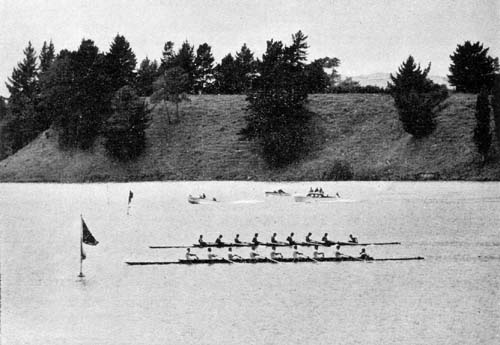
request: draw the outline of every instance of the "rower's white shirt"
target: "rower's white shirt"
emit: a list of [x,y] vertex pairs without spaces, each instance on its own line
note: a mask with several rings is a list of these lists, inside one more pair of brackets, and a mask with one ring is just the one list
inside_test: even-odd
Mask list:
[[208,259],[211,260],[216,259],[217,257],[217,255],[215,254],[210,253],[209,255],[208,253]]
[[191,260],[191,257],[194,255],[190,253],[186,253],[185,257],[186,255],[186,260]]
[[255,251],[251,251],[250,254],[250,258],[253,259],[259,256],[259,254]]
[[342,253],[338,250],[336,250],[335,253],[335,257],[338,258],[342,257]]
[[324,253],[320,252],[316,250],[313,253],[313,257],[315,258],[319,258],[323,257]]
[[293,258],[296,259],[301,257],[301,255],[299,251],[298,250],[294,250],[292,256],[293,254]]
[[277,258],[281,258],[281,254],[275,251],[272,251],[270,254],[271,258],[273,259]]

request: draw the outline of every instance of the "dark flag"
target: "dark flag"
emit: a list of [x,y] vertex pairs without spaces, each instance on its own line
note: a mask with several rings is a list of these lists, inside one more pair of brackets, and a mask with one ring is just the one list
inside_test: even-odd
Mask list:
[[[85,244],[94,246],[98,244],[99,243],[94,237],[89,230],[83,218],[81,218],[82,222],[82,240]],[[82,255],[85,256],[85,254]]]
[[130,189],[129,193],[128,202],[129,206],[133,198],[133,194],[134,195],[132,191]]

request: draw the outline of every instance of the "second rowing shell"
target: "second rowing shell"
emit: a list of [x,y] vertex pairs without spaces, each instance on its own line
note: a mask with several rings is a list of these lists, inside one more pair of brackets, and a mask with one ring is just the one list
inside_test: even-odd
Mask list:
[[[302,242],[294,244],[282,243],[284,242],[277,243],[273,243],[268,242],[264,243],[260,243],[259,245],[269,247],[275,246],[276,247],[290,247],[294,245],[301,246],[315,246],[315,245],[328,247],[337,245],[346,246],[360,246],[383,245],[400,245],[402,242],[379,242],[365,243],[343,242],[332,242],[328,243],[312,242]],[[205,245],[196,244],[192,245],[175,245],[169,246],[167,245],[149,246],[149,248],[154,249],[163,249],[186,248],[217,248],[240,247],[251,247],[255,245],[251,243],[228,243],[220,244],[212,243],[208,243]]]

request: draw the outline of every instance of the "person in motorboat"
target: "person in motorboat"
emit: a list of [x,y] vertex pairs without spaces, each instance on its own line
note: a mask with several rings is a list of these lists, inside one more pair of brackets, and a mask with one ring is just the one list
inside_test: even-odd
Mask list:
[[294,235],[293,231],[287,238],[286,241],[287,241],[289,245],[294,245],[298,244],[294,241],[293,237]]
[[232,249],[230,246],[228,249],[228,259],[231,260],[237,259],[240,260],[242,259],[242,257],[236,254],[233,254]]
[[272,250],[270,254],[271,259],[283,259],[283,257],[282,253],[280,253],[276,251],[276,247],[274,246],[272,246]]
[[310,186],[309,194],[314,192],[313,188],[311,187]]
[[330,245],[334,243],[334,242],[329,240],[328,237],[328,233],[325,233],[323,237],[322,238],[322,242],[327,245]]
[[208,252],[207,256],[208,260],[214,260],[219,259],[221,258],[217,255],[213,253],[212,252],[212,248],[208,248]]
[[298,251],[297,247],[298,246],[294,245],[292,255],[293,259],[295,260],[299,259],[304,258],[304,254]]
[[360,259],[365,260],[372,260],[373,258],[368,255],[365,250],[365,248],[362,248],[360,254]]
[[222,240],[223,235],[221,235],[223,234],[219,235],[215,241],[216,245],[219,246],[224,246],[225,244]]
[[252,240],[252,243],[256,246],[262,243],[258,240],[258,233],[255,233],[255,234]]
[[260,258],[261,258],[261,256],[256,250],[256,246],[252,246],[251,248],[250,255],[250,259],[254,260]]
[[319,191],[319,192],[322,196],[324,194],[323,190],[320,186]]
[[314,246],[313,257],[315,259],[322,258],[326,257],[325,256],[324,252],[320,252],[318,249],[318,245],[316,245]]
[[319,190],[317,186],[314,192],[317,193],[319,192]]
[[200,246],[203,247],[207,245],[207,244],[203,239],[203,235],[200,235],[199,239],[198,241]]
[[192,258],[193,258],[197,260],[199,260],[198,256],[196,254],[192,254],[190,251],[190,248],[187,248],[186,255],[185,253],[186,260],[192,260]]
[[336,195],[337,198],[341,198],[340,194],[337,192]]
[[239,234],[236,234],[234,241],[234,243],[238,244],[242,244],[241,240],[239,238]]
[[203,193],[201,198],[203,199],[207,198],[206,197],[205,193]]
[[354,237],[351,233],[349,236],[349,242],[354,243],[358,243],[357,237]]

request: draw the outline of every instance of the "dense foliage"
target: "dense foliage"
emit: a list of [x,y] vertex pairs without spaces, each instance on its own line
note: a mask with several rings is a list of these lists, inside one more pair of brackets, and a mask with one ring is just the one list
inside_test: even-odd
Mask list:
[[490,115],[490,108],[487,89],[484,86],[483,88],[477,97],[475,116],[476,118],[476,125],[474,131],[473,139],[478,151],[482,157],[483,163],[487,160],[488,154],[491,144]]
[[[155,82],[153,86],[154,91],[150,99],[153,104],[157,104],[161,103],[163,105],[168,101],[174,103],[176,107],[176,122],[180,121],[179,112],[179,104],[184,101],[188,101],[187,93],[190,87],[189,75],[180,67],[172,67],[164,72]],[[168,118],[168,123],[172,123],[167,107],[163,107]]]
[[151,61],[146,57],[140,64],[139,68],[137,72],[135,84],[139,96],[150,96],[153,92],[153,83],[159,75],[158,68],[159,68],[158,64],[156,60]]
[[417,138],[425,137],[434,131],[436,126],[434,108],[448,97],[446,87],[441,87],[433,83],[427,76],[430,70],[430,65],[423,70],[415,62],[412,56],[409,56],[407,60],[399,67],[398,72],[394,77],[391,73],[392,84],[389,84],[389,89],[394,99],[404,130]]
[[498,58],[494,58],[488,55],[489,48],[484,48],[480,42],[472,43],[467,41],[462,45],[458,45],[454,53],[450,56],[452,63],[449,68],[450,74],[448,78],[451,85],[455,86],[457,91],[464,92],[479,93],[483,86],[490,90],[494,82],[494,75],[499,69],[499,65]]
[[257,67],[258,77],[254,80],[252,90],[247,98],[249,104],[248,108],[249,112],[246,118],[247,125],[240,133],[243,139],[255,140],[261,149],[263,157],[270,167],[276,168],[287,165],[297,159],[306,147],[306,143],[310,133],[309,129],[310,115],[304,106],[307,100],[307,88],[305,82],[304,63],[308,46],[306,42],[307,37],[300,31],[291,37],[293,41],[292,46],[284,46],[282,42],[272,40],[267,42],[267,49]]
[[106,122],[104,133],[105,143],[105,148],[110,155],[121,161],[128,161],[137,158],[143,151],[146,145],[146,135],[145,131],[148,125],[149,119],[149,112],[143,100],[141,100],[131,86],[124,86],[116,92],[111,102],[112,114]]
[[498,75],[495,75],[495,79],[493,88],[492,93],[492,102],[493,114],[495,126],[495,130],[497,142],[497,144],[500,149],[500,74],[496,74]]

